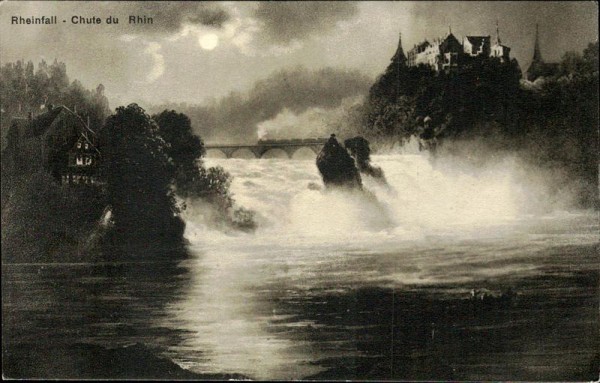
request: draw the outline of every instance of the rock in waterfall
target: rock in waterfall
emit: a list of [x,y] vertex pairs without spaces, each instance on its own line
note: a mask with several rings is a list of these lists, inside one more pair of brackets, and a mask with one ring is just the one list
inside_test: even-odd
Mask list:
[[357,137],[351,138],[344,141],[344,145],[356,162],[356,165],[359,171],[372,177],[383,183],[387,184],[383,171],[381,168],[371,165],[370,160],[370,151],[369,142],[364,138],[358,135]]
[[317,157],[316,163],[321,174],[326,187],[334,186],[352,188],[362,188],[362,184],[360,175],[354,160],[348,153],[346,149],[339,144],[333,133]]

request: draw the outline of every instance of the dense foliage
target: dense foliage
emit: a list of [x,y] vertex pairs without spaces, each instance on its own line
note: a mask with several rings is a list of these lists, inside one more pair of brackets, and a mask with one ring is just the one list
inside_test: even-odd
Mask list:
[[220,216],[221,220],[232,226],[246,230],[255,229],[254,212],[242,208],[234,209],[234,201],[229,190],[231,179],[230,175],[221,167],[215,167],[205,168],[201,158],[206,153],[201,139],[193,134],[190,119],[184,114],[171,110],[165,110],[159,114],[153,117],[159,127],[159,133],[166,141],[166,152],[169,156],[174,167],[174,184],[177,194],[186,199],[202,199],[212,205]]
[[422,124],[422,120],[427,116],[431,118],[433,124],[444,130],[446,135],[455,135],[472,127],[479,121],[500,121],[508,124],[508,116],[511,110],[510,101],[519,89],[520,69],[516,60],[504,63],[495,58],[485,59],[473,58],[451,73],[436,73],[427,66],[409,67],[392,62],[384,73],[370,89],[369,97],[364,113],[364,128],[370,136],[393,136],[404,140],[417,133]]
[[13,183],[8,195],[3,195],[2,218],[2,252],[4,261],[77,261],[84,253],[89,261],[94,255],[89,251],[97,244],[92,234],[96,230],[98,221],[105,206],[105,200],[101,194],[88,189],[57,185],[53,178],[44,169],[38,169],[36,172],[22,174],[19,178],[10,179]]
[[9,150],[7,135],[14,117],[25,118],[30,111],[34,116],[47,111],[49,105],[65,105],[85,118],[95,130],[101,127],[108,112],[108,103],[101,86],[92,91],[87,90],[77,81],[69,82],[65,64],[57,61],[50,65],[42,60],[36,71],[32,62],[5,63],[0,69],[0,96],[2,149],[1,174],[2,196],[2,247],[4,259],[12,261],[24,259],[38,261],[77,259],[85,252],[90,257],[89,251],[94,245],[93,233],[106,204],[103,194],[91,188],[74,188],[58,185],[42,163],[41,148],[42,141],[36,137],[21,137],[17,151]]
[[171,187],[174,168],[167,154],[166,143],[160,135],[157,124],[142,108],[135,104],[117,108],[116,113],[110,116],[101,132],[100,142],[103,155],[103,172],[106,183],[107,200],[111,207],[114,225],[113,232],[118,242],[138,240],[162,243],[169,243],[173,239],[180,239],[183,233],[184,225],[178,215],[174,192]]
[[104,88],[101,84],[94,90],[86,90],[78,80],[69,81],[65,64],[56,60],[50,65],[43,60],[38,65],[36,71],[33,62],[18,61],[14,63],[7,63],[0,68],[0,91],[2,138],[4,138],[11,121],[15,117],[25,117],[30,111],[38,115],[42,106],[50,104],[57,105],[64,105],[74,110],[86,119],[89,117],[91,127],[96,129],[102,126],[104,119],[110,112],[107,100],[103,93]]

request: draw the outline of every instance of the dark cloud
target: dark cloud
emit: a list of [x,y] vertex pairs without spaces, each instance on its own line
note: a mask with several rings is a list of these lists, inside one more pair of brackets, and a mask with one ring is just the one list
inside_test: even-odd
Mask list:
[[263,31],[268,40],[275,43],[286,44],[296,40],[301,40],[307,37],[323,33],[328,31],[334,28],[337,22],[351,18],[357,14],[357,4],[353,2],[324,2],[260,2],[254,14],[257,19],[263,23],[264,29]]
[[181,29],[185,24],[202,25],[219,28],[230,19],[230,15],[222,4],[210,2],[175,2],[166,1],[162,2],[129,2],[119,3],[124,7],[123,11],[127,12],[131,15],[146,15],[154,18],[155,22],[151,25],[146,25],[144,29],[145,32],[153,30],[159,32],[175,32]]
[[196,15],[189,16],[189,21],[195,24],[199,24],[216,27],[221,27],[225,22],[229,20],[230,16],[224,9],[220,8],[216,8],[212,9],[211,8],[203,10]]
[[257,140],[257,124],[272,119],[285,109],[297,114],[304,112],[310,108],[317,107],[328,109],[339,107],[345,98],[366,94],[372,82],[371,78],[356,70],[351,71],[329,68],[313,71],[299,67],[294,69],[279,71],[266,79],[256,82],[252,89],[245,94],[233,93],[209,105],[186,107],[171,105],[154,108],[157,112],[167,107],[174,108],[189,115],[198,134],[208,141],[236,142]]

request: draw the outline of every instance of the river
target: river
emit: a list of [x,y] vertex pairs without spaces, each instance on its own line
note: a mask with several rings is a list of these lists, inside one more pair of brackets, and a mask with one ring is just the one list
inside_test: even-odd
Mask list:
[[[254,233],[224,232],[213,228],[205,207],[190,203],[184,213],[190,258],[175,262],[30,265],[3,265],[3,331],[11,343],[45,341],[98,344],[107,347],[137,343],[148,345],[186,369],[200,373],[236,372],[255,379],[322,379],[590,380],[598,369],[598,212],[569,209],[569,195],[550,196],[544,175],[526,168],[512,157],[478,167],[433,160],[415,152],[373,156],[373,163],[384,170],[388,186],[364,177],[365,192],[324,191],[313,159],[205,159],[208,166],[220,165],[233,175],[232,191],[237,204],[255,211],[259,229]],[[496,298],[471,299],[472,290],[485,291]],[[510,291],[511,299],[497,297]]]

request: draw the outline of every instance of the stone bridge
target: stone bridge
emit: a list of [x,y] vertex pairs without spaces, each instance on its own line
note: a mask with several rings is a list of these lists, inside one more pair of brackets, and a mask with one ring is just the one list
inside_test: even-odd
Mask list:
[[326,138],[313,138],[309,139],[298,139],[276,140],[260,140],[255,144],[209,144],[205,145],[205,150],[217,150],[223,153],[227,158],[231,158],[238,152],[246,150],[252,153],[255,158],[262,158],[266,153],[278,150],[281,150],[287,154],[288,158],[292,158],[297,151],[303,148],[309,149],[316,154],[318,154],[328,139]]

